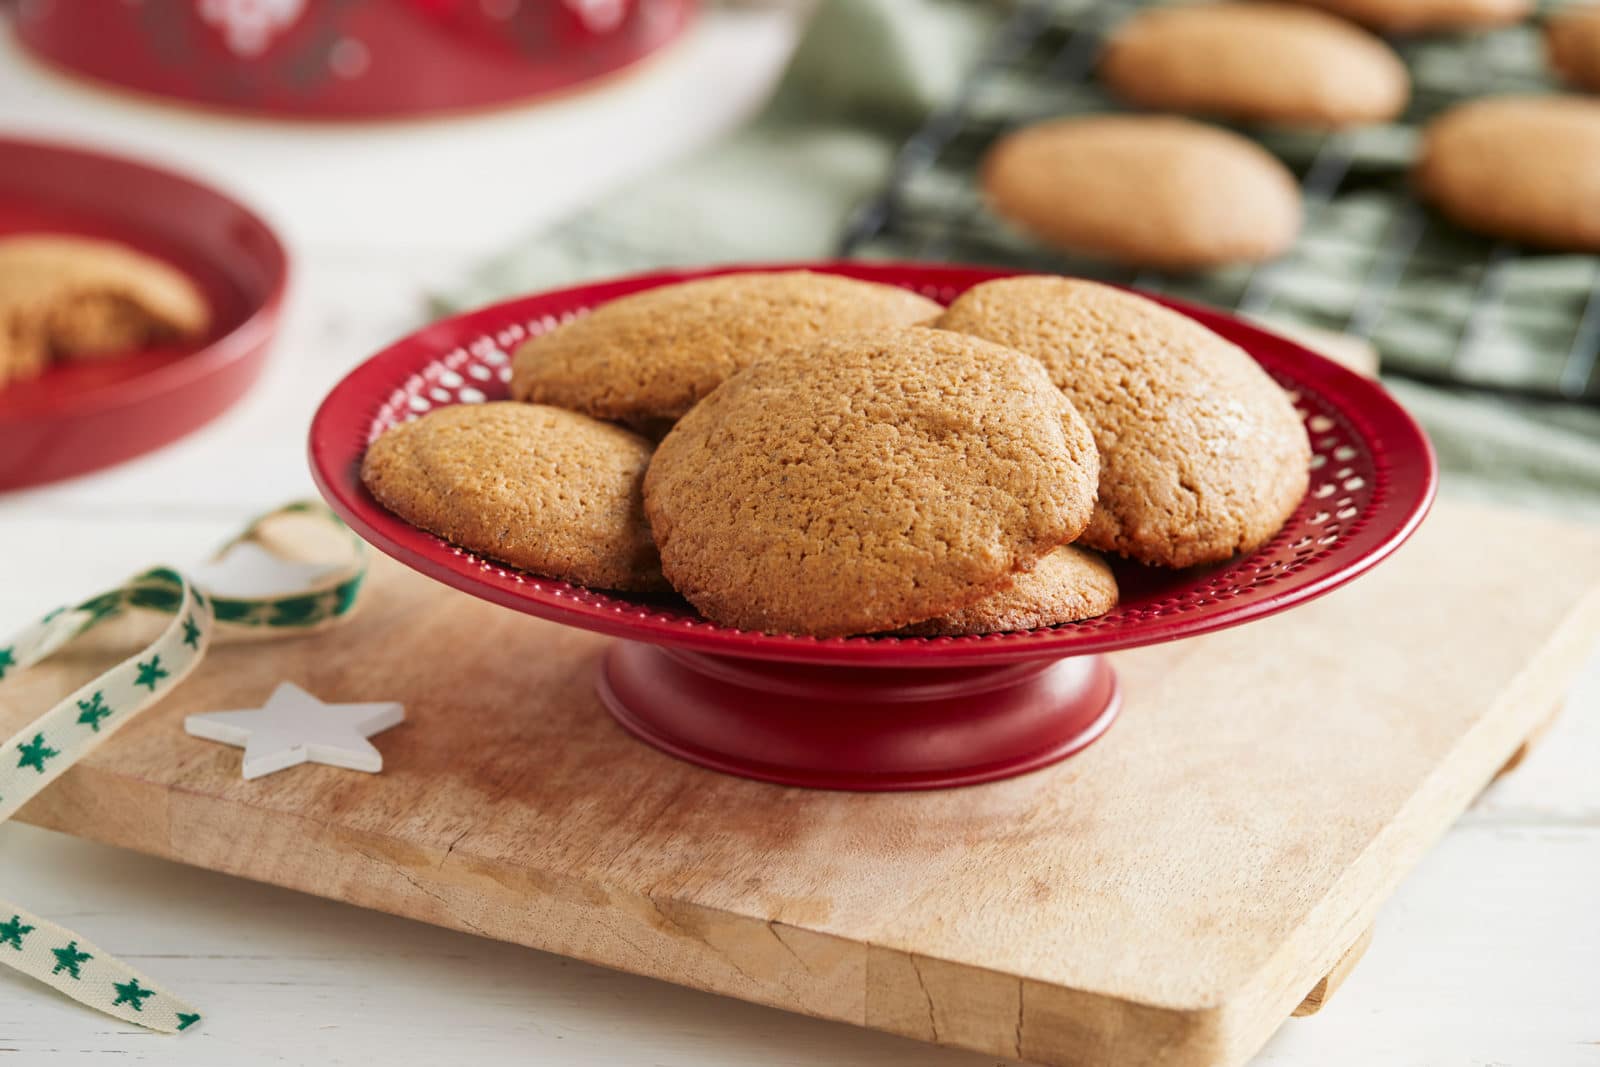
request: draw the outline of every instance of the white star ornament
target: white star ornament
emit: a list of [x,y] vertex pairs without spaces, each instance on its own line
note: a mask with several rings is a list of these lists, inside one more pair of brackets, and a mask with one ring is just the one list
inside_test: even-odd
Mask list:
[[194,714],[185,717],[185,731],[195,737],[243,747],[243,778],[253,779],[310,761],[358,771],[377,772],[382,770],[382,754],[366,739],[404,720],[404,708],[396,702],[326,704],[293,683],[281,682],[262,708]]

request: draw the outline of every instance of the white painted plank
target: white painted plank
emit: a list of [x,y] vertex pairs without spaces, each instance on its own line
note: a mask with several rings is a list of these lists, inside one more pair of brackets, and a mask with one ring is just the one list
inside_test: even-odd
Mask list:
[[146,566],[163,562],[183,566],[208,557],[216,548],[238,530],[245,515],[212,518],[130,514],[113,517],[13,513],[0,506],[0,635],[8,635],[59,605],[78,600],[114,586]]
[[[1524,764],[1493,785],[1463,818],[1463,823],[1515,829],[1529,825],[1600,827],[1600,649],[1596,651],[1548,732],[1536,743]],[[1595,1014],[1600,1018],[1600,981],[1596,981]],[[1593,900],[1600,904],[1600,882],[1590,888]],[[1593,925],[1600,930],[1600,906]]]
[[47,913],[188,997],[206,1014],[201,1029],[175,1040],[134,1031],[0,968],[0,1051],[17,1050],[24,1064],[51,1053],[51,1063],[95,1063],[114,1053],[124,1062],[183,1065],[324,1064],[658,1064],[662,1067],[821,1067],[847,1063],[891,1067],[969,1067],[996,1062],[840,1024],[826,1023],[678,987],[100,846],[15,824],[0,827],[0,866],[7,874],[4,893]]
[[1595,978],[1600,955],[1600,921],[1596,912],[1596,886],[1600,884],[1600,820],[1569,826],[1460,824],[1399,889],[1380,915],[1370,949],[1353,973],[1319,1015],[1287,1022],[1257,1059],[1257,1067],[1345,1064],[1378,1067],[1473,1065],[1508,1067],[1577,1067],[1600,1064],[1600,987]]

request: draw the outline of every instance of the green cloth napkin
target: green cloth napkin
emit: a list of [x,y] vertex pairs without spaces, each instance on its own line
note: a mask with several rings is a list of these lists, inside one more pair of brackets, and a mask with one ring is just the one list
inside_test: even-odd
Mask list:
[[[935,107],[953,98],[1008,7],[983,0],[823,0],[772,100],[751,125],[685,163],[675,165],[495,258],[440,302],[447,307],[469,306],[560,284],[655,268],[760,260],[831,258],[850,214],[884,184],[900,143]],[[1600,519],[1600,409],[1479,396],[1394,379],[1392,389],[1425,426],[1439,451],[1447,490]],[[1297,253],[1273,267],[1270,316],[1314,326],[1337,326],[1372,263],[1336,252],[1365,226],[1378,226],[1409,200],[1402,181],[1368,182],[1313,213]],[[1459,303],[1474,293],[1453,271],[1476,270],[1483,248],[1465,235],[1429,233],[1373,333],[1379,346],[1412,358],[1449,359],[1458,341]],[[963,219],[957,239],[933,250],[944,258],[1095,274],[1095,265],[1050,258],[982,212],[971,179],[971,159],[951,150],[906,185],[905,218]],[[972,103],[968,112],[987,125],[1108,106],[1091,82],[1072,89],[1077,100],[1031,70],[1023,54]],[[1530,29],[1495,37],[1427,42],[1408,55],[1419,82],[1453,79],[1509,48],[1503,65],[1527,68]],[[1514,265],[1509,285],[1572,298],[1585,292],[1597,265],[1591,257],[1549,257]],[[1402,174],[1416,130],[1398,124],[1346,134],[1352,166]],[[1552,346],[1541,321],[1523,327],[1504,315],[1476,355],[1516,367],[1549,358]],[[1178,279],[1148,279],[1165,291],[1233,306],[1251,283],[1251,272],[1235,269]],[[864,254],[908,258],[927,253],[916,241],[892,235]],[[1291,163],[1322,148],[1286,134],[1267,142]],[[1090,0],[1061,0],[1058,17],[1100,17]],[[1317,226],[1339,240],[1317,240]]]

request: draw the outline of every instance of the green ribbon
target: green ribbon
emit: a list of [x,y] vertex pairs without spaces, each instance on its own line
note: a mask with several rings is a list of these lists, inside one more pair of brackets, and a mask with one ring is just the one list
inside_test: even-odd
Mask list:
[[[260,541],[268,526],[286,516],[306,516],[334,524],[349,534],[350,559],[302,589],[256,598],[207,596],[179,571],[163,566],[143,571],[117,588],[49,613],[0,646],[0,681],[42,661],[105,620],[136,609],[172,616],[154,641],[73,692],[0,745],[0,822],[145,709],[159,701],[186,678],[203,658],[220,626],[240,636],[272,636],[303,633],[338,621],[353,609],[366,572],[367,548],[323,504],[297,501],[259,518],[219,550],[218,557],[244,541]],[[187,1031],[202,1018],[193,1007],[76,934],[12,904],[0,900],[0,961],[98,1010],[143,1027],[165,1033]]]

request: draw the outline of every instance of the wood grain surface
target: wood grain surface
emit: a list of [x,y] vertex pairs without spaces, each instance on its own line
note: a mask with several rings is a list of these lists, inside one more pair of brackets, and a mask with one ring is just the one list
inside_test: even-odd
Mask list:
[[[979,1051],[1055,1064],[1237,1064],[1248,1058],[1362,938],[1383,898],[1553,708],[1600,624],[1600,535],[1582,528],[1460,505],[1441,506],[1410,546],[1371,575],[1314,605],[1230,632],[1118,655],[1128,707],[1106,739],[1060,766],[1010,782],[943,793],[869,796],[782,789],[704,773],[632,742],[603,715],[591,687],[602,639],[513,614],[380,563],[356,619],[312,640],[220,648],[193,680],[24,809],[26,820],[109,843],[773,1005]],[[329,700],[403,700],[409,722],[377,738],[387,769],[376,777],[308,765],[250,783],[238,777],[238,751],[184,736],[182,715],[257,701],[286,678]],[[14,729],[39,702],[80,682],[111,649],[89,650],[0,688],[0,728]]]

